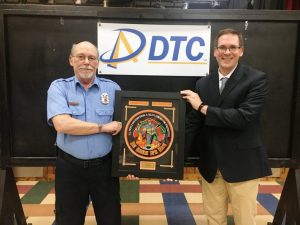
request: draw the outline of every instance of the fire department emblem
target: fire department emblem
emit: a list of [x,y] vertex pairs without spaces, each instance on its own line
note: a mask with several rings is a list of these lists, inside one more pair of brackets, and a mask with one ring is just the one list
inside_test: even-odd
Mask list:
[[106,105],[107,104],[109,103],[109,97],[108,93],[102,93],[101,96],[101,102]]
[[143,110],[133,115],[128,121],[125,128],[124,136],[126,144],[129,150],[135,155],[140,158],[145,159],[154,159],[159,158],[168,152],[168,151],[172,145],[174,137],[174,131],[172,126],[168,118],[161,113],[157,111],[153,110]]

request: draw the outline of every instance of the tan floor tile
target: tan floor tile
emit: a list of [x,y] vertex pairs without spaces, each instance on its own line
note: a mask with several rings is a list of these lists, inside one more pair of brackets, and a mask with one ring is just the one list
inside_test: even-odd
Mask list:
[[42,204],[55,204],[55,194],[48,194],[43,200],[41,203]]
[[199,185],[199,181],[195,180],[194,181],[192,180],[180,180],[179,183],[185,185]]
[[168,225],[166,216],[164,215],[143,215],[139,217],[139,225]]
[[264,216],[265,215],[269,215],[270,214],[268,210],[263,207],[262,205],[258,204],[257,205],[257,215]]
[[85,221],[85,225],[97,225],[97,223],[95,217],[96,216],[86,216]]
[[55,219],[55,217],[53,216],[45,216],[41,217],[30,217],[25,221],[28,223],[32,223],[34,225],[52,225]]
[[261,181],[260,180],[259,185],[278,185],[280,184],[275,181]]
[[34,216],[35,217],[43,217],[54,216],[54,210],[55,206],[52,204],[42,204],[44,205],[38,204],[23,204],[23,208],[25,216],[28,217]]
[[204,215],[203,208],[203,204],[201,203],[190,203],[188,204],[192,214],[195,215]]
[[38,183],[38,181],[17,181],[16,184],[19,185],[34,185]]
[[160,184],[160,181],[158,180],[140,180],[140,184]]
[[202,197],[202,193],[184,193],[186,199],[188,203],[201,203],[203,202]]
[[162,193],[140,193],[139,195],[139,199],[140,203],[163,203],[163,200]]
[[122,206],[122,215],[164,215],[166,214],[164,204],[160,203],[123,203]]

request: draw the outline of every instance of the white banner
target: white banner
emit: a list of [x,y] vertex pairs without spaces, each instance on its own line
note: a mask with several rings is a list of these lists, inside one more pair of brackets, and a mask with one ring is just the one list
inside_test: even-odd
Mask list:
[[208,74],[209,70],[210,51],[211,29],[210,25],[159,25],[137,24],[125,24],[103,23],[98,23],[98,45],[100,62],[98,70],[98,74],[146,75],[171,76],[204,76]]

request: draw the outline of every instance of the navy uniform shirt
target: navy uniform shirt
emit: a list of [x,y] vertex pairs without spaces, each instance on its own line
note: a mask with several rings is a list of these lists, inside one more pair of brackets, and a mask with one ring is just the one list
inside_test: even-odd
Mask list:
[[[77,78],[74,76],[66,79],[60,79],[53,81],[48,90],[47,109],[47,114],[48,124],[53,126],[52,119],[55,115],[68,114],[75,118],[83,121],[92,122],[99,124],[105,124],[111,122],[113,118],[115,96],[115,92],[120,89],[119,85],[110,80],[96,77],[93,84],[86,91]],[[71,135],[58,132],[56,141],[59,148],[79,159],[91,159],[104,156],[111,151],[112,143],[112,135],[107,133],[103,133],[88,135]]]

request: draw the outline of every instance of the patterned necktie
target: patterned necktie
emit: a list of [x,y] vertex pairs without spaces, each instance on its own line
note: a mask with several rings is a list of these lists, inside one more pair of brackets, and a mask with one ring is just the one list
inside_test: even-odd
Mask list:
[[221,83],[220,90],[219,88],[220,94],[221,94],[223,90],[228,79],[227,77],[223,77],[222,79],[221,77]]

